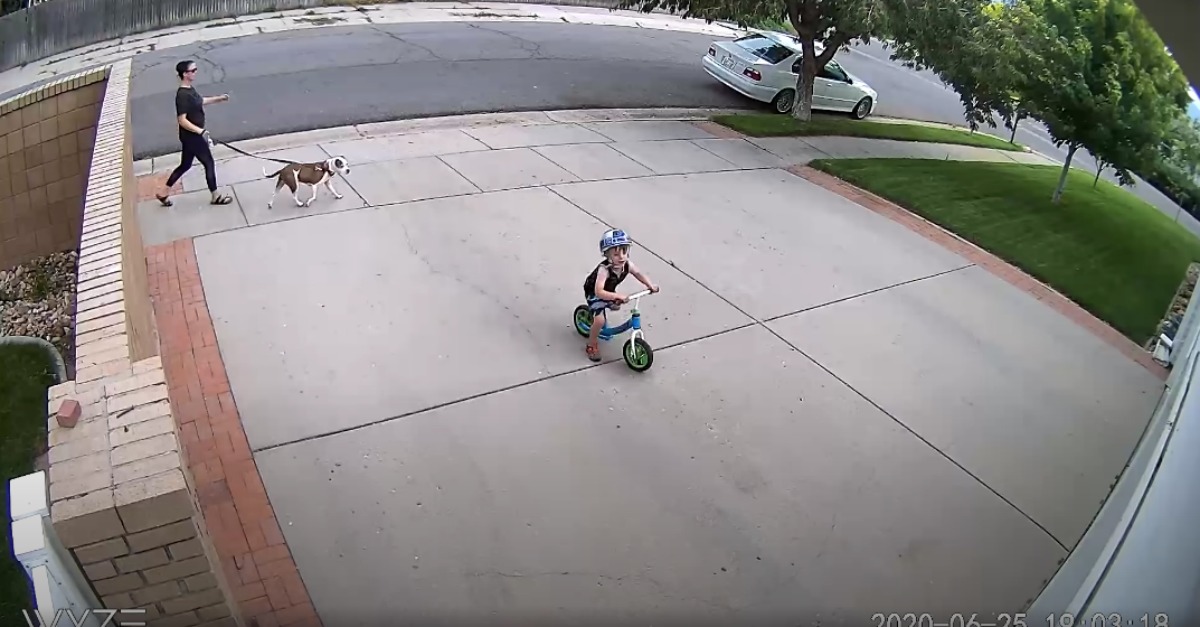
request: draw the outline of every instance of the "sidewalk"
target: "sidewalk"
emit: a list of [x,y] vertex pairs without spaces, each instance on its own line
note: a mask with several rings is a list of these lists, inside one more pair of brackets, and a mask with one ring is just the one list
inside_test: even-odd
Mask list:
[[[349,181],[336,183],[349,191],[344,199],[297,209],[285,188],[276,198],[273,211],[265,208],[273,183],[263,180],[263,170],[274,171],[279,164],[240,155],[225,146],[215,146],[219,185],[232,191],[234,204],[210,208],[203,170],[197,163],[177,185],[173,208],[164,209],[151,196],[178,164],[177,153],[134,162],[134,174],[140,178],[144,198],[138,209],[147,246],[312,214],[551,183],[803,166],[817,158],[921,158],[1054,164],[1038,154],[968,146],[845,137],[803,137],[751,138],[706,120],[720,110],[589,110],[536,113],[486,114],[365,124],[261,138],[237,143],[239,149],[268,158],[315,162],[340,154],[349,160],[353,171]],[[475,172],[470,166],[472,153],[500,150],[522,157],[520,163],[504,164],[513,171],[502,173]],[[312,194],[303,189],[302,199]]]
[[[245,150],[306,161],[344,154],[353,168],[335,201],[323,188],[311,207],[296,207],[285,190],[270,211],[263,162],[222,152],[218,178],[238,202],[210,207],[200,171],[187,175],[171,209],[148,195],[174,165],[172,156],[137,163],[146,199],[137,208],[156,286],[157,315],[210,350],[199,374],[227,383],[230,394],[198,414],[185,446],[209,455],[196,475],[206,513],[230,522],[216,542],[232,574],[247,586],[240,599],[247,618],[314,611],[327,625],[382,616],[427,620],[453,606],[467,615],[612,616],[611,623],[668,611],[727,622],[757,611],[808,615],[818,610],[827,624],[858,624],[864,599],[893,608],[958,607],[1019,611],[1082,536],[1154,408],[1162,380],[1113,343],[975,249],[949,242],[876,206],[857,204],[798,164],[824,156],[911,156],[1012,160],[1029,154],[840,138],[747,140],[704,121],[700,112],[550,112],[372,124],[243,142]],[[602,345],[603,365],[588,363],[566,316],[580,299],[580,277],[596,263],[595,237],[613,224],[628,229],[638,244],[633,257],[664,289],[644,305],[646,338],[656,350],[653,370],[635,375],[621,362],[619,345]],[[264,571],[252,556],[264,530],[281,530],[296,564]],[[261,474],[221,486],[251,456]],[[249,451],[205,442],[243,431]],[[174,390],[189,389],[197,372],[168,370]]]
[[[407,152],[388,153],[392,145],[422,142],[427,131],[462,131],[473,137],[471,128],[487,127],[512,128],[514,133],[527,132],[552,139],[534,141],[530,146],[571,144],[553,139],[579,137],[580,126],[625,121],[683,121],[700,123],[704,135],[696,137],[676,137],[670,134],[635,141],[675,140],[688,142],[703,150],[710,158],[649,172],[660,174],[782,167],[805,164],[817,158],[918,158],[991,161],[1054,165],[1054,161],[1038,153],[1009,151],[971,146],[835,136],[753,138],[705,120],[717,114],[734,112],[711,109],[625,109],[467,115],[363,124],[301,132],[238,142],[237,148],[267,157],[328,158],[330,149],[349,158],[353,165],[402,158]],[[220,185],[237,185],[261,178],[261,168],[273,164],[243,156],[220,144],[214,148]],[[134,165],[135,176],[168,173],[178,165],[179,155],[173,154],[137,161]],[[430,148],[427,156],[514,147],[475,142],[446,148]],[[199,165],[183,178],[181,190],[187,192],[206,189]],[[623,135],[613,138],[588,135],[586,143],[611,143],[618,151],[625,147]]]
[[485,22],[508,21],[566,23],[644,28],[706,34],[718,37],[735,37],[742,31],[715,23],[707,24],[701,19],[685,19],[667,14],[532,4],[473,2],[412,2],[412,3],[347,6],[257,14],[231,19],[203,22],[187,26],[142,34],[80,48],[21,67],[0,73],[0,96],[61,76],[149,51],[249,35],[318,28],[421,22]]

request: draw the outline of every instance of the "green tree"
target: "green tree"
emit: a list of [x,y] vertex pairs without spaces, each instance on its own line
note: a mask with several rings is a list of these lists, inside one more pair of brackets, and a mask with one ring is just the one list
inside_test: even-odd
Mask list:
[[1186,104],[1186,80],[1156,34],[1130,0],[1017,0],[990,4],[962,20],[963,29],[946,33],[939,45],[929,45],[918,37],[896,46],[893,58],[920,69],[931,69],[959,94],[967,123],[976,130],[982,123],[995,128],[998,117],[1014,134],[1021,119],[1031,117],[1044,123],[1056,144],[1067,148],[1067,157],[1052,200],[1060,201],[1075,152],[1083,146],[1094,155],[1101,169],[1111,166],[1123,184],[1133,183],[1131,172],[1156,166],[1164,137]]
[[1019,0],[1030,12],[1045,19],[1052,37],[1034,44],[1043,65],[1023,84],[1022,99],[1032,115],[1044,124],[1057,145],[1067,147],[1067,156],[1052,201],[1061,201],[1072,159],[1079,147],[1086,147],[1099,161],[1115,169],[1122,183],[1132,183],[1130,170],[1151,165],[1175,115],[1187,105],[1187,83],[1175,62],[1169,57],[1161,41],[1130,0]]
[[962,4],[981,5],[984,0],[648,0],[621,0],[619,8],[634,8],[646,12],[661,9],[682,13],[686,17],[698,17],[708,21],[723,20],[733,21],[744,27],[770,20],[784,20],[793,28],[801,45],[802,68],[797,81],[797,104],[793,106],[792,115],[802,121],[810,120],[814,79],[838,51],[856,42],[867,43],[876,38],[887,38],[907,43],[911,42],[918,48],[933,45],[939,35],[953,31],[962,16],[972,12],[959,10]]
[[1121,72],[1116,79],[1121,83],[1120,96],[1115,114],[1117,123],[1110,127],[1108,141],[1099,143],[1093,153],[1104,162],[1116,167],[1122,183],[1127,185],[1133,182],[1130,171],[1151,171],[1161,159],[1161,145],[1171,134],[1180,116],[1185,114],[1188,101],[1188,83],[1177,64],[1166,51],[1165,46],[1157,34],[1130,0],[1110,1],[1103,23],[1106,40],[1113,56],[1124,61],[1116,64]]
[[1194,120],[1184,112],[1176,116],[1169,129],[1161,147],[1161,158],[1193,178],[1200,177],[1200,121]]
[[[970,13],[965,10],[955,18],[955,22],[938,28],[944,34],[931,45],[920,38],[911,38],[893,47],[892,58],[912,68],[931,70],[958,94],[963,105],[965,122],[975,131],[983,124],[995,129],[997,116],[1011,132],[1010,141],[1014,141],[1018,123],[1029,114],[1021,102],[1027,79],[1041,71],[1041,57],[1036,44],[1049,37],[1047,24],[1022,4],[1006,5],[992,2]],[[913,42],[922,42],[921,48]]]
[[1200,123],[1194,120],[1184,112],[1180,112],[1171,125],[1166,137],[1162,143],[1156,164],[1148,171],[1138,171],[1150,184],[1168,196],[1191,214],[1196,215],[1196,209],[1200,204]]

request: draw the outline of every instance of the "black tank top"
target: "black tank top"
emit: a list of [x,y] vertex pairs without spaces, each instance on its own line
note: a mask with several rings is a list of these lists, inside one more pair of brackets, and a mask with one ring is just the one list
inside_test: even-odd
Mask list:
[[588,276],[585,280],[584,287],[585,295],[590,298],[595,297],[595,286],[598,270],[602,267],[606,268],[607,272],[606,280],[604,286],[604,290],[609,291],[614,291],[619,284],[628,276],[630,266],[628,261],[624,266],[620,274],[614,274],[611,269],[611,263],[606,259],[599,264]]

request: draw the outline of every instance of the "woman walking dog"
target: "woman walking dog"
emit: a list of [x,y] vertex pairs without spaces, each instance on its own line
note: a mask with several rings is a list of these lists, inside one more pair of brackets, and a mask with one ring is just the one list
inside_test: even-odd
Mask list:
[[156,198],[166,207],[174,204],[168,199],[171,189],[188,170],[192,167],[194,160],[199,160],[205,170],[207,186],[212,195],[212,205],[226,205],[232,203],[232,197],[217,193],[215,165],[212,154],[209,134],[205,129],[205,105],[229,101],[229,94],[212,97],[202,97],[192,85],[198,68],[194,61],[186,60],[177,64],[175,68],[181,82],[176,95],[176,110],[180,141],[182,146],[181,163],[170,175],[161,194],[156,194]]

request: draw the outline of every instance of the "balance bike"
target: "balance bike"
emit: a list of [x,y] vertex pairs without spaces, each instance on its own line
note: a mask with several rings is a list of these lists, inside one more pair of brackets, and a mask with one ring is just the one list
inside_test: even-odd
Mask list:
[[[641,327],[641,318],[638,306],[640,298],[652,293],[647,289],[627,297],[632,304],[630,318],[619,326],[611,327],[607,325],[607,314],[605,327],[598,334],[598,339],[607,341],[627,331],[632,329],[631,337],[625,342],[622,351],[624,359],[628,367],[639,373],[649,369],[653,362],[653,350],[643,338]],[[589,336],[594,317],[587,304],[576,306],[574,313],[574,324],[578,333],[585,338]]]

